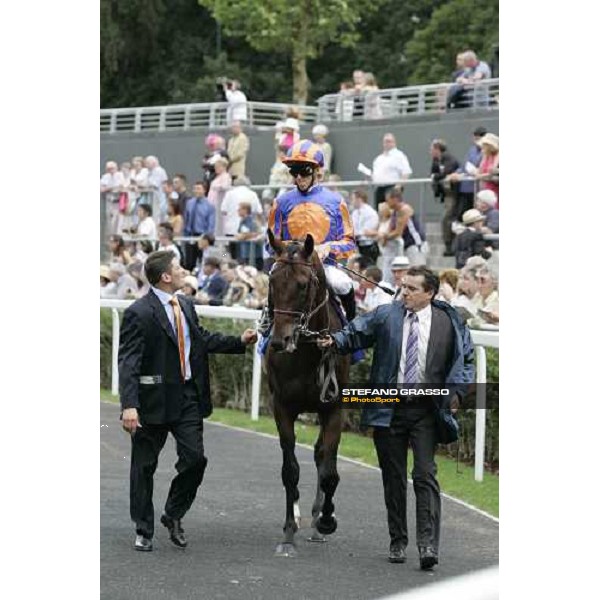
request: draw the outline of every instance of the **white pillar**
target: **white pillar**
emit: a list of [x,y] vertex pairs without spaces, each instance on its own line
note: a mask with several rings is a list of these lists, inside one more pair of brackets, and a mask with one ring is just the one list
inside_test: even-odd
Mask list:
[[118,357],[120,330],[120,322],[117,308],[113,308],[112,311],[112,382],[111,391],[113,396],[117,396],[119,387]]
[[251,403],[251,420],[255,421],[259,420],[260,385],[261,381],[261,357],[258,348],[258,343],[253,346],[254,359],[253,360],[252,386]]
[[484,467],[485,436],[486,424],[486,392],[485,388],[486,378],[486,356],[485,347],[481,346],[475,346],[476,362],[476,415],[475,438],[475,481],[483,481]]

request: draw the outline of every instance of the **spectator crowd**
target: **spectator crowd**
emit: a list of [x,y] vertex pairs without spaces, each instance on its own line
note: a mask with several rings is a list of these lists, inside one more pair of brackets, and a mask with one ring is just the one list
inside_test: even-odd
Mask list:
[[[266,302],[269,269],[272,263],[264,244],[268,216],[274,200],[293,184],[283,158],[300,136],[300,113],[292,108],[276,126],[273,139],[274,161],[268,176],[268,185],[259,198],[245,172],[251,146],[243,127],[247,110],[237,82],[222,82],[223,97],[230,103],[228,138],[214,132],[206,136],[197,180],[190,183],[182,172],[169,176],[157,156],[136,156],[120,165],[109,159],[100,181],[108,230],[108,260],[100,268],[100,295],[104,298],[138,298],[149,290],[142,266],[149,253],[157,249],[173,249],[187,272],[184,292],[198,304],[237,305],[261,309]],[[441,270],[440,298],[457,307],[472,327],[491,326],[499,324],[498,276],[499,224],[499,137],[482,127],[475,128],[467,154],[459,161],[443,139],[434,139],[430,145],[431,167],[430,173],[433,195],[445,206],[440,228],[445,257],[453,257],[454,268]],[[367,188],[337,189],[335,183],[341,179],[332,172],[335,154],[324,123],[312,128],[312,140],[321,147],[325,162],[320,178],[344,197],[350,211],[358,252],[347,264],[353,270],[358,309],[364,313],[392,300],[408,267],[429,263],[430,248],[422,218],[404,197],[403,183],[413,175],[410,160],[391,132],[383,134],[381,152],[373,159],[371,167],[358,166],[374,190],[372,202]],[[376,81],[372,74],[355,69],[352,82],[341,84],[345,110],[375,118],[379,113]],[[469,51],[458,56],[455,86],[448,91],[448,102],[454,106],[462,104],[460,87],[490,76],[489,67]]]

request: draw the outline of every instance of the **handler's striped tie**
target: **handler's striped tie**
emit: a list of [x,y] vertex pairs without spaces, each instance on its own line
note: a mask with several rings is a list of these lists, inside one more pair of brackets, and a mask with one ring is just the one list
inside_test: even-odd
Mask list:
[[185,381],[186,370],[185,357],[185,344],[184,333],[181,309],[177,299],[174,295],[169,302],[170,302],[173,307],[174,312],[176,329],[177,333],[179,354],[182,376]]
[[404,374],[404,384],[419,383],[418,378],[418,316],[413,312],[408,315],[410,325],[406,349],[406,356]]

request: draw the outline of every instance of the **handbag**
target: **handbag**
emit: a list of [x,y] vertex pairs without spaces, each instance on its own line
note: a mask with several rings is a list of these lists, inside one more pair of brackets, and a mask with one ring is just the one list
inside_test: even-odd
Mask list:
[[127,214],[128,206],[129,195],[125,192],[121,192],[118,198],[118,202],[119,212],[123,214]]

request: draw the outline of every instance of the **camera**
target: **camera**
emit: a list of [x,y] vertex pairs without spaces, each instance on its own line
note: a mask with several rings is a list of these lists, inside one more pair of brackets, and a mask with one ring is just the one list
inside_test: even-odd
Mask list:
[[231,89],[233,82],[226,77],[218,77],[216,81],[218,87],[223,87],[229,89]]

